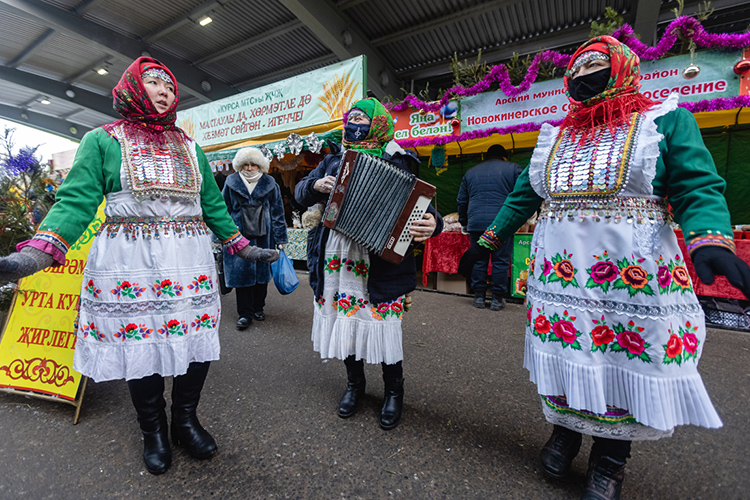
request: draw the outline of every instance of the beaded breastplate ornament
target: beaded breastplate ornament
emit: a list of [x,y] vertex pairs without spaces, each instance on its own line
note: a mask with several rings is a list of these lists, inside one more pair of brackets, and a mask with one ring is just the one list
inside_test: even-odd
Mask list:
[[177,133],[165,133],[165,140],[163,144],[157,144],[143,139],[134,134],[126,133],[127,129],[119,125],[114,128],[113,132],[121,147],[123,162],[129,187],[135,198],[139,201],[168,197],[186,201],[194,201],[200,191],[200,176],[198,166],[184,137]]
[[545,188],[551,198],[617,194],[628,181],[630,158],[633,150],[634,143],[642,118],[640,114],[633,112],[626,126],[618,128],[613,136],[607,125],[599,126],[586,142],[581,143],[580,136],[567,127],[560,133],[547,161],[545,176]]

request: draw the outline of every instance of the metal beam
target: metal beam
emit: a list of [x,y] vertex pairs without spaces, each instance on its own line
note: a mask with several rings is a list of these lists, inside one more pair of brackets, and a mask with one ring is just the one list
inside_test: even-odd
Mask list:
[[318,65],[337,62],[338,58],[333,54],[327,54],[318,58],[311,60],[270,73],[265,73],[261,76],[246,80],[233,84],[237,88],[246,91],[261,86],[265,84],[283,80],[286,78],[298,75],[300,71],[303,71]]
[[635,10],[635,19],[633,27],[634,31],[639,35],[642,42],[652,46],[656,41],[657,31],[657,27],[661,6],[661,2],[650,0],[638,0]]
[[16,68],[30,57],[32,56],[34,52],[42,46],[46,41],[50,39],[53,34],[55,34],[55,30],[49,29],[30,44],[12,60],[6,65],[9,67]]
[[[107,97],[79,88],[72,88],[68,84],[29,73],[12,68],[0,66],[0,80],[4,80],[35,91],[50,97],[54,97],[103,114],[120,119],[120,115],[113,110],[111,97]],[[69,97],[66,92],[72,90],[75,94],[73,98]]]
[[208,0],[191,10],[176,18],[152,32],[142,37],[141,40],[144,43],[151,43],[164,36],[191,22],[195,19],[206,15],[214,9],[221,6],[223,3],[215,0]]
[[[715,12],[742,6],[743,7],[747,5],[747,0],[712,0],[710,3]],[[665,23],[667,24],[675,20],[674,14],[671,8],[670,8],[660,12],[658,20],[659,24]],[[702,2],[697,2],[685,7],[683,11],[682,15],[695,15],[699,9],[703,4]]]
[[367,57],[367,87],[378,97],[383,97],[388,94],[397,95],[400,91],[394,71],[383,57],[357,29],[353,23],[329,0],[279,0],[279,2],[301,20],[313,33],[326,46],[342,61],[363,54]]
[[0,117],[24,125],[38,129],[70,139],[80,141],[84,134],[92,129],[91,127],[61,119],[47,115],[6,105],[0,104]]
[[423,23],[411,26],[398,31],[392,32],[372,40],[371,42],[374,47],[379,47],[387,44],[396,42],[430,31],[487,13],[514,4],[521,2],[518,0],[496,0],[487,3],[464,9],[458,12],[450,13],[440,17],[432,19]]
[[[587,23],[562,31],[505,44],[495,48],[482,50],[482,61],[489,63],[495,63],[510,59],[515,52],[523,56],[536,53],[541,50],[553,50],[585,42],[588,38],[590,27]],[[433,63],[423,65],[398,72],[399,77],[406,79],[415,79],[419,80],[442,75],[450,73],[449,62],[453,54],[445,56],[442,60]],[[459,57],[469,57],[475,53],[459,54]]]
[[295,30],[303,26],[303,24],[300,20],[296,19],[274,28],[268,28],[265,32],[233,45],[196,61],[193,64],[198,67],[203,65],[212,63],[253,47],[272,39]]
[[[232,87],[216,78],[196,69],[189,64],[168,54],[93,22],[89,21],[39,0],[0,0],[4,4],[15,13],[67,34],[97,47],[104,52],[120,57],[125,61],[131,61],[140,56],[143,52],[147,52],[168,66],[178,79],[181,89],[206,102],[219,99],[236,93]],[[210,91],[204,91],[203,87],[209,87]]]
[[90,75],[90,73],[96,71],[96,68],[100,67],[104,65],[108,65],[112,64],[113,56],[107,55],[92,63],[87,65],[82,69],[67,78],[64,79],[65,83],[70,85],[75,83],[81,80]]

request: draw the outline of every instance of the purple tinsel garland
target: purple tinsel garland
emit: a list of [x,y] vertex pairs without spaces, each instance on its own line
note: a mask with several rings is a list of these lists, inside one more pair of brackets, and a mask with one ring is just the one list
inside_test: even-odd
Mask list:
[[34,173],[39,167],[39,161],[34,155],[38,147],[23,147],[16,155],[8,157],[3,163],[3,165],[8,172],[16,176],[21,174],[30,173]]
[[[399,104],[385,104],[386,108],[392,111],[400,111],[409,107],[430,112],[437,112],[453,98],[472,96],[487,90],[493,82],[498,82],[500,88],[508,97],[513,97],[529,90],[530,86],[537,79],[540,62],[550,62],[557,67],[566,68],[571,56],[554,51],[544,51],[535,56],[523,81],[516,87],[512,85],[505,65],[501,64],[492,67],[491,71],[478,83],[470,87],[455,86],[450,89],[436,102],[423,101],[410,94]],[[660,41],[652,48],[636,39],[632,26],[625,24],[611,35],[626,44],[643,60],[654,60],[663,57],[678,39],[676,32],[680,31],[700,47],[709,48],[742,48],[750,46],[750,33],[736,34],[711,34],[706,32],[698,20],[688,16],[681,16],[670,23]]]

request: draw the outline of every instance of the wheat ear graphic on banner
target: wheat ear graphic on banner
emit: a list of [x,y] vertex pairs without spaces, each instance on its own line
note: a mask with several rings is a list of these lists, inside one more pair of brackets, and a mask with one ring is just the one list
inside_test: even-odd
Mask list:
[[323,103],[317,105],[328,114],[329,118],[333,121],[341,118],[355,100],[359,83],[355,84],[352,80],[350,75],[344,74],[340,76],[337,73],[332,80],[328,81],[323,84],[323,95],[317,98]]

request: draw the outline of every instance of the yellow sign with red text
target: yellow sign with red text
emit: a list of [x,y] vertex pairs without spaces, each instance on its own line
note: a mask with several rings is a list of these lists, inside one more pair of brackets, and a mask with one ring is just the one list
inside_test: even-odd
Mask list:
[[83,376],[72,369],[76,339],[75,322],[77,314],[83,273],[90,246],[105,217],[101,206],[97,216],[84,233],[69,249],[64,266],[48,268],[21,280],[0,345],[0,388],[29,391],[74,402]]

